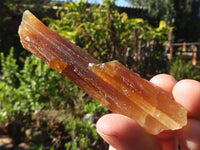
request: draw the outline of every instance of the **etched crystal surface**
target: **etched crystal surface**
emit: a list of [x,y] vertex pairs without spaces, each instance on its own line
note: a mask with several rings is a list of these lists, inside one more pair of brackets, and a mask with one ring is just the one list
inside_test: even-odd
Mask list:
[[157,134],[164,130],[174,130],[182,128],[187,122],[187,111],[173,100],[173,97],[161,89],[155,86],[148,81],[141,78],[141,77],[125,67],[117,61],[101,64],[84,50],[72,43],[62,37],[49,29],[32,14],[28,11],[24,11],[22,22],[19,28],[19,34],[23,47],[42,59],[45,63],[65,76],[76,84],[87,93],[111,110],[111,111],[125,115],[135,120],[147,131],[152,134]]

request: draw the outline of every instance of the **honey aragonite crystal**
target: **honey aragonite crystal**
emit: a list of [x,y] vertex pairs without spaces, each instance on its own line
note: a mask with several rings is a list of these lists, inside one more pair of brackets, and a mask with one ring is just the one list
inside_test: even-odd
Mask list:
[[49,29],[31,13],[28,11],[24,11],[23,18],[19,30],[20,39],[23,47],[42,59],[45,63],[65,76],[76,84],[87,93],[104,105],[113,112],[125,115],[135,120],[139,124],[148,132],[155,135],[165,130],[174,130],[179,129],[186,125],[187,121],[187,111],[179,104],[175,102],[172,96],[148,81],[143,79],[138,75],[116,61],[101,64],[84,50],[72,43],[62,37]]

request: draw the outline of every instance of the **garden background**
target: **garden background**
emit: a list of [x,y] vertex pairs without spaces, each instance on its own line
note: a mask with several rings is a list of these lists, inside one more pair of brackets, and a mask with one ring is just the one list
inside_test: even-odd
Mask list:
[[21,21],[22,14],[27,8],[40,19],[51,29],[67,39],[83,48],[89,53],[102,62],[107,62],[113,60],[118,60],[123,64],[147,79],[159,73],[168,73],[174,76],[178,80],[189,78],[200,80],[200,72],[198,68],[192,64],[191,60],[185,59],[181,56],[175,57],[169,62],[167,45],[169,42],[169,33],[173,30],[173,42],[200,42],[200,16],[199,11],[200,5],[200,1],[192,1],[188,0],[180,1],[159,1],[149,0],[148,2],[144,1],[130,0],[134,5],[128,8],[116,6],[114,0],[104,0],[102,4],[90,4],[83,0],[76,2],[63,2],[35,0],[3,0],[0,4],[0,90],[0,135],[8,135],[12,138],[14,147],[23,142],[28,143],[34,149],[72,149],[76,150],[89,149],[101,150],[107,148],[107,145],[98,135],[95,128],[95,123],[103,114],[110,113],[107,109],[89,96],[68,80],[55,71],[51,69],[39,59],[22,48],[17,31]]

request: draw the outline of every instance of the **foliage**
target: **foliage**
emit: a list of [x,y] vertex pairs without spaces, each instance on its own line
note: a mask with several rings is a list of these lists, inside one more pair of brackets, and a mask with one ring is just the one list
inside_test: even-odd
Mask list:
[[[147,65],[146,61],[148,60],[150,64],[154,65],[153,69],[156,72],[162,72],[164,67],[157,66],[155,65],[158,60],[162,65],[164,62],[162,45],[167,41],[167,35],[170,27],[165,24],[164,26],[156,28],[149,25],[148,22],[140,18],[129,19],[127,13],[119,13],[114,4],[114,1],[105,1],[100,5],[91,5],[89,8],[86,1],[82,0],[74,3],[66,3],[57,13],[60,17],[60,19],[56,19],[46,18],[50,23],[49,28],[60,34],[69,40],[73,42],[82,47],[95,57],[101,61],[105,62],[113,60],[118,60],[125,65],[144,76],[147,74],[146,69],[152,67]],[[147,53],[151,53],[151,57],[149,54],[146,58]],[[150,44],[152,48],[150,50]],[[163,24],[163,20],[161,23]]]
[[19,13],[23,13],[26,9],[30,9],[35,12],[36,8],[38,13],[43,13],[48,10],[46,9],[48,8],[43,7],[48,5],[48,1],[40,0],[1,0],[3,1],[2,4],[3,4],[12,11],[15,12]]
[[69,131],[69,135],[71,135],[71,141],[67,142],[65,145],[66,149],[69,150],[75,150],[80,149],[85,150],[85,149],[89,150],[93,150],[92,149],[95,144],[94,142],[97,141],[99,137],[93,124],[90,123],[86,121],[83,121],[79,118],[77,117],[73,119],[70,119],[70,121],[66,121],[66,130]]
[[160,20],[164,20],[170,25],[174,25],[175,20],[176,18],[177,12],[181,10],[187,12],[187,13],[191,12],[191,9],[190,0],[179,1],[169,0],[158,0],[160,1],[152,0],[126,0],[128,1],[134,5],[138,6],[142,6],[148,9],[148,16],[154,19],[155,20],[159,21]]
[[[44,0],[1,0],[0,5],[0,52],[3,52],[7,55],[9,52],[10,47],[13,46],[15,47],[15,54],[14,54],[16,57],[23,56],[23,57],[27,55],[27,54],[22,47],[21,43],[18,41],[20,41],[17,31],[18,33],[18,28],[21,20],[22,14],[24,11],[24,10],[28,9],[32,12],[36,14],[40,19],[44,17],[47,13],[48,15],[49,8],[51,5],[51,3]],[[20,65],[21,65],[19,61],[18,63]]]
[[34,145],[33,150],[43,150],[43,145],[39,145],[41,146],[35,146]]
[[200,70],[196,68],[194,67],[196,66],[193,66],[191,61],[187,62],[185,62],[180,58],[175,58],[177,59],[173,60],[171,65],[170,66],[170,71],[169,71],[171,75],[175,77],[177,80],[188,79],[192,79],[199,80],[200,82]]
[[1,93],[0,92],[1,112],[0,116],[2,121],[6,119],[9,119],[13,117],[30,115],[41,110],[47,103],[47,101],[40,102],[42,97],[41,94],[45,95],[45,91],[50,89],[49,93],[54,91],[56,89],[55,84],[50,83],[53,81],[47,81],[54,77],[56,73],[50,71],[49,67],[43,64],[43,62],[37,58],[31,57],[27,57],[24,63],[24,68],[21,70],[18,69],[18,65],[16,64],[16,60],[13,56],[13,48],[12,48],[9,55],[6,58],[2,52],[1,55],[1,61],[2,71],[0,83],[0,87]]
[[174,33],[176,37],[176,40],[179,41],[183,42],[183,40],[188,41],[190,41],[199,40],[200,36],[198,33],[199,33],[199,24],[200,26],[199,14],[200,0],[190,1],[192,0],[141,0],[125,0],[131,3],[135,6],[141,6],[147,9],[148,9],[148,13],[146,17],[154,26],[158,24],[160,20],[165,20],[168,25],[172,26],[176,26],[176,29]]
[[[14,48],[11,48],[9,55],[5,56],[5,54],[1,53],[0,91],[0,120],[1,122],[13,119],[21,120],[29,123],[33,114],[47,110],[64,110],[65,119],[61,118],[61,122],[65,125],[64,131],[67,131],[67,140],[65,146],[68,149],[105,149],[105,145],[102,146],[102,142],[95,131],[94,124],[99,116],[109,111],[96,101],[91,98],[70,81],[51,69],[39,59],[32,55],[28,56],[24,59],[20,59],[21,66],[18,65],[19,60],[15,59],[14,54]],[[114,1],[104,0],[102,5],[90,5],[85,1],[65,3],[62,8],[56,13],[61,19],[56,19],[46,18],[50,23],[49,27],[69,40],[82,47],[99,60],[104,62],[116,59],[144,76],[148,73],[154,74],[159,72],[163,72],[164,59],[162,46],[167,40],[167,35],[170,28],[165,22],[161,21],[160,26],[156,28],[149,25],[147,21],[139,18],[133,19],[129,19],[126,13],[119,13],[114,4]],[[52,124],[47,130],[49,131],[54,128]],[[42,149],[42,145],[34,149]],[[54,117],[59,119],[59,116]],[[56,135],[52,134],[53,138]]]
[[[77,146],[83,149],[87,147],[92,147],[96,149],[95,146],[102,142],[95,132],[96,130],[92,124],[96,121],[96,119],[92,119],[92,122],[84,118],[86,114],[91,114],[92,118],[95,118],[99,115],[101,115],[107,112],[107,109],[100,104],[96,101],[92,99],[74,84],[64,77],[57,72],[51,69],[38,58],[32,55],[25,58],[24,62],[24,66],[21,68],[16,64],[16,60],[13,55],[14,51],[14,48],[11,48],[9,55],[5,56],[1,52],[1,63],[2,69],[0,73],[0,121],[3,122],[14,119],[20,121],[20,120],[26,123],[30,123],[32,115],[43,110],[50,110],[50,112],[54,110],[65,110],[65,118],[63,118],[58,122],[64,122],[66,126],[67,133],[72,136],[66,144],[66,147],[72,148],[73,143],[77,143]],[[54,124],[45,129],[51,132]],[[59,116],[56,116],[47,122],[48,125],[54,118],[60,118]],[[35,148],[38,149],[42,148],[36,146]],[[55,123],[57,123],[56,119],[55,119]],[[93,143],[93,145],[88,145]]]

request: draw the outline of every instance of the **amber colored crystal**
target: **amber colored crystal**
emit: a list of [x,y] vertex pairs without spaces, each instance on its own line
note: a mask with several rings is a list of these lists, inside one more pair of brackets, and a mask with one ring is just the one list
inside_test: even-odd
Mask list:
[[187,121],[187,113],[186,109],[179,104],[175,102],[175,101],[171,95],[153,84],[147,80],[143,79],[137,74],[133,72],[127,68],[117,61],[113,61],[108,63],[98,64],[89,64],[89,69],[93,72],[107,83],[114,87],[114,88],[124,96],[123,100],[115,102],[118,107],[123,107],[123,114],[126,115],[135,120],[143,127],[147,129],[151,133],[155,134],[160,132],[164,130],[172,130],[179,129],[186,125]]
[[141,77],[125,67],[117,61],[101,64],[84,50],[72,43],[62,37],[49,29],[33,15],[28,11],[24,11],[22,22],[19,28],[19,33],[22,45],[28,50],[43,60],[47,64],[54,69],[58,71],[76,84],[87,93],[111,110],[111,111],[125,115],[133,119],[137,122],[147,131],[152,134],[157,134],[164,130],[174,130],[182,128],[187,122],[187,111],[180,105],[175,102],[172,96],[148,81],[141,78]]

